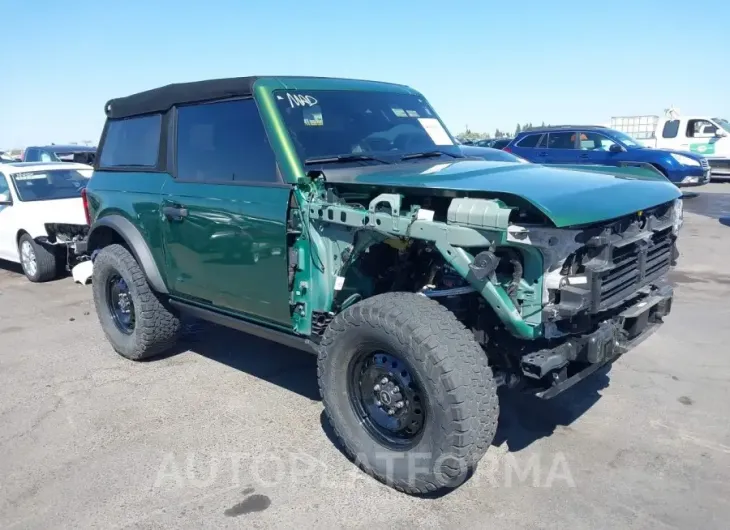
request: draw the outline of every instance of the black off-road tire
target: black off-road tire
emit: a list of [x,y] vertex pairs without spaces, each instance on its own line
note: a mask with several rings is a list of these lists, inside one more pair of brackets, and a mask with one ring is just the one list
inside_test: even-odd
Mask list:
[[[52,248],[48,248],[41,244],[36,242],[30,235],[26,233],[19,238],[18,245],[19,256],[24,273],[29,281],[36,283],[45,282],[55,279],[58,276],[56,255]],[[33,253],[36,267],[35,272],[31,274],[27,269],[23,262],[22,251],[24,243],[29,243]]]
[[[94,301],[98,318],[105,335],[117,353],[131,360],[143,360],[160,354],[171,348],[177,341],[181,328],[180,319],[163,298],[152,290],[143,272],[130,252],[123,245],[113,244],[102,249],[94,259],[92,282]],[[109,306],[109,292],[107,287],[110,278],[115,275],[121,276],[128,288],[135,316],[134,329],[129,333],[125,333],[117,326]]]
[[[327,417],[346,452],[365,472],[397,490],[411,494],[423,494],[461,485],[490,446],[496,431],[499,409],[496,385],[485,353],[469,331],[442,305],[421,295],[397,292],[378,295],[351,306],[334,318],[323,336],[318,353],[318,382]],[[350,378],[353,360],[363,352],[363,348],[389,351],[409,363],[426,397],[426,417],[421,436],[412,447],[405,450],[394,450],[380,443],[365,429],[351,400]]]

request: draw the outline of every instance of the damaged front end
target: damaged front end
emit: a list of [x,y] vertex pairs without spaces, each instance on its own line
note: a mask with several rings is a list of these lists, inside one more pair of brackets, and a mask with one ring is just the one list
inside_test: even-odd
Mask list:
[[551,397],[594,372],[599,367],[614,360],[648,336],[672,309],[673,288],[666,281],[667,273],[678,257],[676,238],[682,223],[681,199],[615,220],[592,226],[546,233],[536,230],[524,236],[540,245],[546,258],[545,269],[543,319],[543,346],[523,354],[520,365],[522,373],[540,397]]
[[89,260],[87,249],[89,226],[85,224],[55,223],[45,223],[44,225],[47,236],[37,239],[42,243],[54,247],[59,254],[63,256],[66,270],[71,271],[79,264]]
[[672,290],[664,278],[677,256],[675,241],[681,222],[681,201],[673,200],[620,218],[588,225],[556,228],[549,218],[527,201],[475,193],[470,196],[441,190],[387,189],[329,182],[320,174],[296,191],[290,212],[289,232],[290,244],[289,259],[292,320],[296,331],[316,342],[336,313],[358,301],[383,292],[410,291],[435,299],[450,309],[482,345],[499,382],[548,398],[568,388],[642,341],[671,310]]

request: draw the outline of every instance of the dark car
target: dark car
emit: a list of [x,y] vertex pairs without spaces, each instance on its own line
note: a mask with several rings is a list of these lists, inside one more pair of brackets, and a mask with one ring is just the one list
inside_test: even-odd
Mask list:
[[72,162],[93,165],[97,148],[92,146],[72,145],[62,145],[52,144],[48,146],[32,146],[25,149],[23,161],[28,162]]
[[512,138],[499,138],[497,139],[489,139],[481,140],[475,143],[476,146],[481,147],[487,147],[497,149],[504,149],[512,140]]
[[534,129],[520,134],[504,149],[521,156],[534,163],[545,164],[573,164],[619,166],[649,164],[658,170],[669,180],[677,186],[695,186],[707,183],[710,179],[710,165],[705,157],[693,152],[646,147],[625,133],[602,126],[577,126],[570,125]]

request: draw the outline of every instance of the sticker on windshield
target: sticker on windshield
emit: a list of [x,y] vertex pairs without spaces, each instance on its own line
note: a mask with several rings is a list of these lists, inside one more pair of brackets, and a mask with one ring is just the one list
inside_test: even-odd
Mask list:
[[324,126],[322,113],[320,107],[316,106],[318,107],[303,110],[303,114],[304,124],[307,126]]
[[407,117],[407,115],[406,111],[400,108],[392,108],[393,113],[398,117]]
[[43,173],[17,173],[14,177],[16,181],[40,180],[44,180],[47,179],[47,174]]
[[407,116],[410,117],[414,117],[416,118],[420,117],[419,113],[417,111],[413,110],[406,110]]
[[435,145],[453,145],[453,142],[444,128],[441,124],[438,119],[432,118],[419,118],[418,121],[433,141]]
[[317,105],[318,103],[317,99],[314,96],[301,94],[295,94],[287,93],[286,95],[291,108],[302,107],[311,107]]

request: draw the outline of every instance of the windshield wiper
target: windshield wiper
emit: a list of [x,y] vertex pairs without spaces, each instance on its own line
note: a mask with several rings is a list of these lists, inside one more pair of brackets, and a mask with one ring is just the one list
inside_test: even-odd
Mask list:
[[308,165],[313,164],[318,164],[339,163],[357,161],[376,161],[385,164],[390,164],[390,162],[370,155],[353,153],[351,154],[345,154],[333,156],[306,158],[304,164]]
[[449,156],[453,158],[464,158],[464,155],[459,155],[445,151],[441,150],[435,150],[423,152],[406,154],[401,157],[401,160],[407,160],[421,158],[428,158],[439,157],[443,155]]

